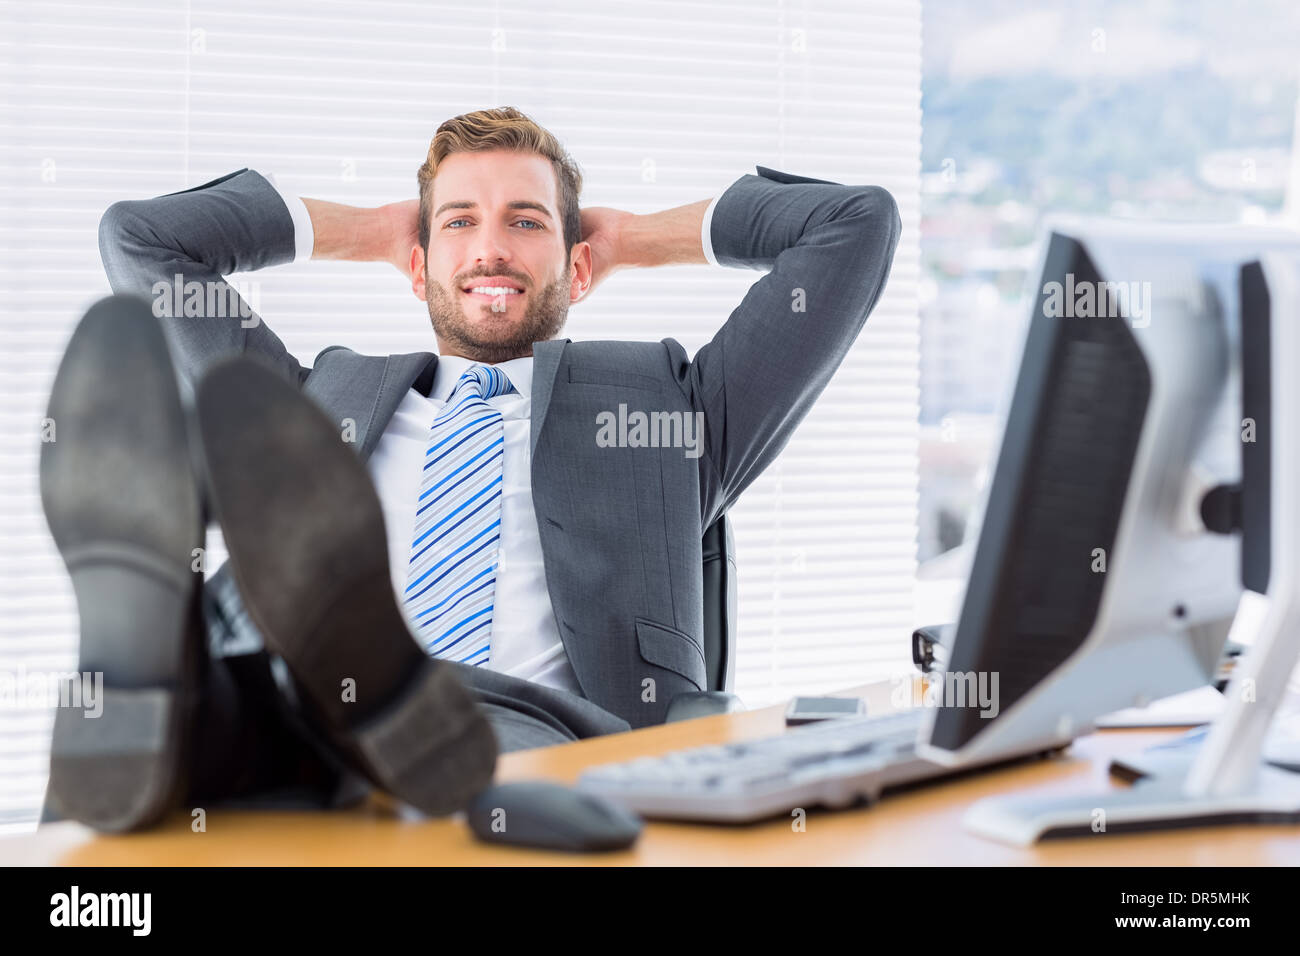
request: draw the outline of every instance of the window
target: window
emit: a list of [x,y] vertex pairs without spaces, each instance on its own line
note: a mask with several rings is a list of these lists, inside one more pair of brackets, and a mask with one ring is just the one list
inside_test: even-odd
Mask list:
[[[740,580],[737,692],[753,707],[799,691],[817,693],[883,677],[907,666],[916,540],[921,10],[917,0],[783,2],[511,2],[464,4],[141,0],[108,6],[40,1],[0,3],[0,341],[0,669],[69,669],[76,664],[77,615],[64,568],[48,537],[37,491],[39,426],[62,347],[81,312],[108,289],[95,242],[98,218],[111,202],[181,190],[245,166],[275,173],[280,186],[303,195],[366,206],[415,195],[415,174],[439,121],[484,106],[515,105],[558,134],[585,172],[584,203],[648,212],[711,197],[758,164],[838,182],[883,185],[898,200],[905,228],[888,288],[857,346],[781,458],[734,509]],[[304,364],[330,343],[379,354],[433,348],[426,312],[390,266],[303,262],[246,276],[261,313]],[[691,353],[725,320],[758,272],[684,267],[616,275],[571,314],[564,334],[574,338],[679,339]],[[31,825],[42,795],[52,714],[36,707],[0,711],[0,825]]]

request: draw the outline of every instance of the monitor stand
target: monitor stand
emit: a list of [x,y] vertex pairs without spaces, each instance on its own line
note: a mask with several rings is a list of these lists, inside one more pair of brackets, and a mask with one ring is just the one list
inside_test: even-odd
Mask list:
[[[1271,434],[1270,568],[1267,595],[1245,594],[1229,639],[1251,644],[1225,691],[1226,709],[1191,756],[1143,762],[1147,775],[1126,789],[1063,797],[1028,794],[982,800],[971,806],[962,823],[977,835],[1021,846],[1047,838],[1245,823],[1300,823],[1300,774],[1266,764],[1263,755],[1265,740],[1300,656],[1300,445],[1300,323],[1300,267],[1281,256],[1267,255],[1262,263],[1270,298]],[[1254,641],[1238,632],[1238,623],[1259,618],[1243,613],[1248,600],[1267,602]]]

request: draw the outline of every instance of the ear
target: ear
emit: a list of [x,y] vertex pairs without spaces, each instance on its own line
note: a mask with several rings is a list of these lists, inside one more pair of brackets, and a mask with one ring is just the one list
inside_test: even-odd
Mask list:
[[409,269],[412,281],[412,290],[417,299],[427,302],[427,289],[425,277],[425,258],[424,249],[416,244],[412,249],[410,258]]
[[570,264],[571,278],[570,303],[576,303],[583,299],[592,288],[592,258],[590,242],[582,241],[574,245]]

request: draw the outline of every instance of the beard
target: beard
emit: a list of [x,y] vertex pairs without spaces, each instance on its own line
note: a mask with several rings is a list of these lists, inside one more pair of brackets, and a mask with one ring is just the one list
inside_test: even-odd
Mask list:
[[489,365],[531,355],[533,343],[554,338],[565,324],[570,303],[569,284],[557,278],[529,298],[524,305],[522,318],[512,318],[513,306],[506,312],[492,312],[493,302],[471,303],[470,307],[480,313],[472,318],[466,313],[459,288],[453,291],[428,278],[426,270],[427,305],[433,327],[446,354],[458,355]]

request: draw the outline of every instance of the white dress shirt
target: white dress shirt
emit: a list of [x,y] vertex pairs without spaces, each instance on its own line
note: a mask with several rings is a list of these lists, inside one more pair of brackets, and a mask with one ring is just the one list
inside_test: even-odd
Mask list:
[[[487,400],[503,416],[504,434],[502,512],[492,618],[490,659],[483,665],[499,672],[583,696],[560,637],[545,578],[542,551],[532,497],[530,435],[533,360],[531,356],[495,364],[510,380],[516,390]],[[386,532],[392,581],[397,602],[406,615],[404,596],[422,470],[432,423],[464,371],[474,363],[463,356],[439,356],[431,392],[427,398],[413,388],[406,393],[366,464],[381,503]],[[271,174],[262,173],[281,195],[295,226],[295,262],[310,258],[314,244],[314,229],[302,198],[282,191]],[[719,197],[715,196],[706,210],[701,231],[702,248],[709,263],[716,266],[710,235],[711,215]]]

